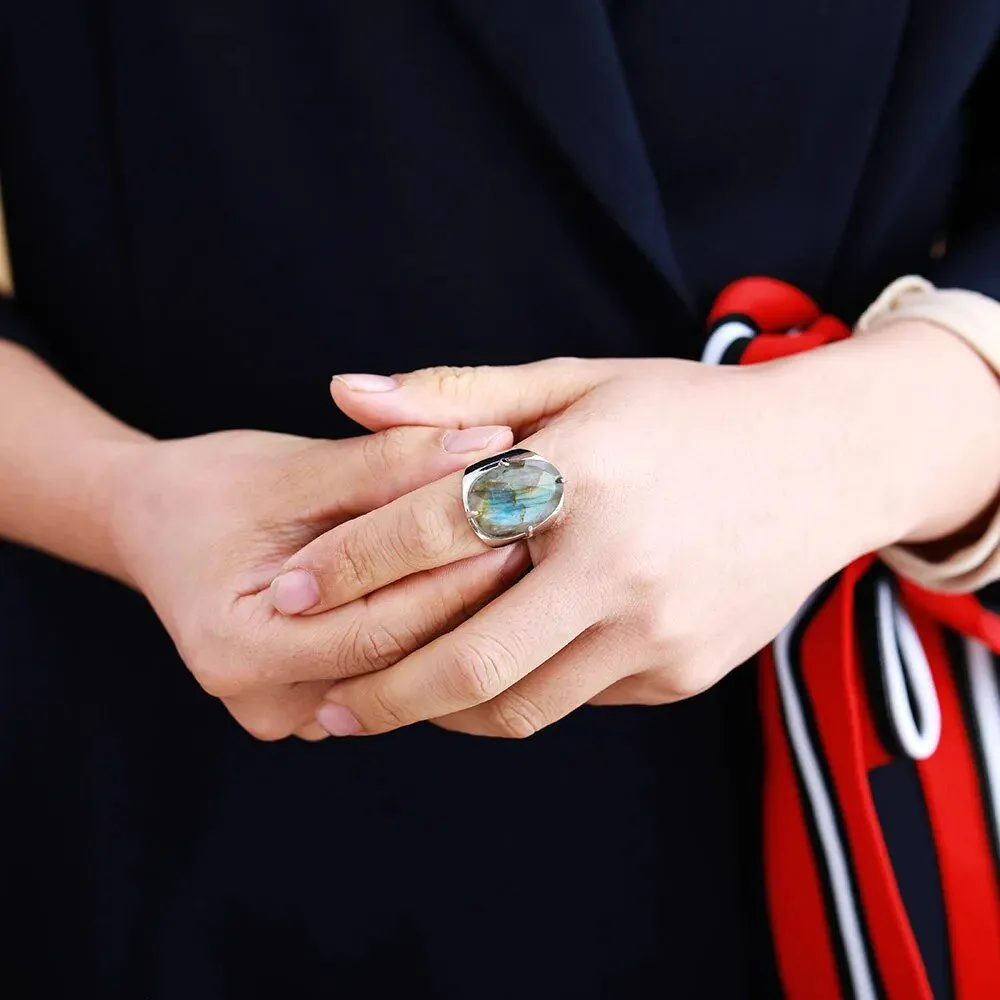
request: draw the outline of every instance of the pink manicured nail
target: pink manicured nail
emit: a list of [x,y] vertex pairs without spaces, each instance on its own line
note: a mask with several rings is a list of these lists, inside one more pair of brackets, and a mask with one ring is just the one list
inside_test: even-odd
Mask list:
[[317,720],[327,732],[334,736],[345,736],[359,734],[362,728],[359,722],[352,712],[344,706],[333,703],[326,703],[317,710]]
[[319,587],[314,577],[308,571],[296,569],[280,575],[272,582],[270,590],[273,605],[279,612],[289,615],[299,614],[313,608],[320,600]]
[[354,373],[350,374],[335,375],[333,380],[341,382],[353,391],[368,392],[385,392],[398,388],[399,383],[394,378],[373,374],[361,374]]
[[452,453],[462,453],[482,450],[487,448],[492,441],[509,431],[507,426],[481,426],[457,430],[449,430],[442,436],[442,445],[445,451]]

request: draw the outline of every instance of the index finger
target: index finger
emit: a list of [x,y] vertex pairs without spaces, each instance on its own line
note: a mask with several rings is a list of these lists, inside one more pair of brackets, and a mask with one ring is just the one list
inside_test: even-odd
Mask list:
[[271,597],[278,611],[286,610],[282,592],[311,585],[316,587],[319,599],[304,613],[313,614],[344,605],[415,573],[447,565],[490,550],[469,527],[460,493],[463,473],[458,472],[403,496],[380,508],[337,526],[308,544],[287,562],[271,586]]

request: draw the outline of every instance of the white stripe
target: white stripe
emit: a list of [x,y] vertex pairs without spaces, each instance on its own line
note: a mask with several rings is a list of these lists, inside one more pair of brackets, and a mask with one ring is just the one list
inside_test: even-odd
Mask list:
[[996,843],[1000,846],[1000,683],[992,654],[986,646],[968,637],[965,641],[968,674],[973,707],[981,740]]
[[868,960],[862,929],[851,884],[845,849],[841,842],[832,802],[808,730],[793,676],[789,649],[791,638],[799,622],[817,598],[814,592],[774,641],[776,673],[788,733],[809,802],[829,874],[834,906],[856,1000],[876,1000],[877,994]]
[[[888,580],[879,578],[876,585],[876,615],[880,665],[889,718],[903,751],[912,759],[923,760],[931,756],[937,748],[941,733],[941,709],[930,666],[921,642],[906,610],[900,605]],[[918,726],[910,700],[911,692],[922,727]]]
[[755,333],[752,327],[741,321],[734,320],[722,324],[713,331],[707,341],[701,357],[702,362],[708,364],[720,364],[725,353],[731,345],[740,339],[753,337]]

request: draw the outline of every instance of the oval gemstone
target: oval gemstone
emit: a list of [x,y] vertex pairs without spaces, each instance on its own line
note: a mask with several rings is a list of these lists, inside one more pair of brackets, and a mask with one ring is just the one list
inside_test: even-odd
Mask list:
[[564,486],[559,471],[546,460],[534,456],[524,459],[511,458],[504,464],[483,471],[470,485],[467,496],[468,507],[479,530],[492,538],[507,538],[525,533],[531,528],[536,528],[558,508],[563,495]]

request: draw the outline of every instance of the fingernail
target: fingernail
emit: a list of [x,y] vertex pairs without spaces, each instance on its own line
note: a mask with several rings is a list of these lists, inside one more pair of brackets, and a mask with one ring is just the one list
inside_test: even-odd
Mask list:
[[462,453],[482,450],[487,448],[492,441],[509,431],[507,426],[481,426],[459,430],[449,430],[442,436],[442,445],[445,451],[452,453]]
[[333,736],[345,736],[359,734],[362,730],[360,723],[351,711],[344,706],[333,703],[326,703],[317,710],[317,719],[321,726]]
[[292,570],[275,578],[270,587],[272,603],[279,612],[289,615],[299,614],[312,608],[319,602],[320,596],[318,584],[312,574],[304,570]]
[[353,373],[333,376],[333,381],[340,381],[353,391],[368,392],[386,392],[397,388],[399,384],[394,378],[373,374],[361,374]]

